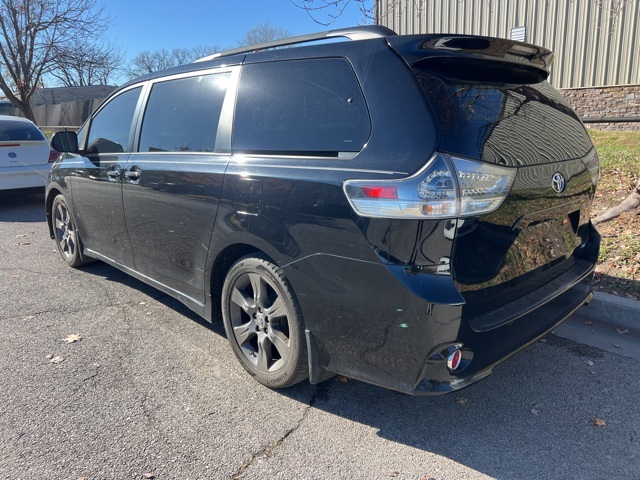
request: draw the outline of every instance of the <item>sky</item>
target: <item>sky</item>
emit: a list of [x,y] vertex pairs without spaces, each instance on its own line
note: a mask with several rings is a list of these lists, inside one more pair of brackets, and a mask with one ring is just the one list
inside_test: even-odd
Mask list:
[[[289,0],[180,0],[173,2],[164,2],[145,0],[109,0],[104,3],[113,18],[113,25],[107,33],[107,38],[122,47],[128,60],[144,50],[152,50],[179,48],[188,48],[198,45],[218,45],[223,48],[234,48],[249,30],[261,23],[268,22],[275,27],[281,27],[295,35],[357,25],[362,22],[362,15],[353,1],[335,23],[328,27],[318,24],[311,19],[306,11],[296,6]],[[296,0],[300,5],[303,0]]]

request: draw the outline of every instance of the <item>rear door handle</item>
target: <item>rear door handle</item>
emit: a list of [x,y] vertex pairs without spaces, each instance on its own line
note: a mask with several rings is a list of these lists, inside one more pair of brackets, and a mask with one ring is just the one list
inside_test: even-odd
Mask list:
[[106,171],[106,173],[110,180],[119,180],[122,172],[119,168],[115,167],[113,167],[113,168]]

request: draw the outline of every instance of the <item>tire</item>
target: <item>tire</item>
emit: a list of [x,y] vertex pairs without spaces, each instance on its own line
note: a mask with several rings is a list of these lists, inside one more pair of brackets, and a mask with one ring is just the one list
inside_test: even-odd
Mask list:
[[280,268],[261,256],[251,255],[241,259],[232,266],[226,276],[222,291],[222,312],[224,326],[228,340],[234,353],[244,368],[260,383],[270,388],[283,388],[288,387],[308,378],[308,363],[303,321],[300,309],[292,289],[284,274]]
[[81,256],[81,243],[75,222],[66,201],[62,195],[57,195],[54,200],[51,209],[51,216],[53,223],[55,240],[57,248],[63,260],[71,267],[78,267],[91,262]]

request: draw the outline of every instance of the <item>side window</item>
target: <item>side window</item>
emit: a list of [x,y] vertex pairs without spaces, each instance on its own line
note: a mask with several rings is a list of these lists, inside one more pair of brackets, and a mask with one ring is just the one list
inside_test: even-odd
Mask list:
[[216,136],[222,106],[230,77],[230,72],[197,76],[160,82],[153,85],[143,119],[139,148],[139,152],[214,152]]
[[235,119],[233,147],[235,152],[320,154],[335,155],[339,152],[357,152],[363,148],[369,137],[371,128],[368,111],[360,86],[350,65],[345,59],[330,58],[326,59],[297,60],[245,65],[241,73]]
[[87,144],[87,153],[91,154],[114,153],[123,153],[128,147],[129,139],[133,117],[139,96],[141,91],[141,87],[137,87],[121,94],[109,101],[96,115],[91,122]]

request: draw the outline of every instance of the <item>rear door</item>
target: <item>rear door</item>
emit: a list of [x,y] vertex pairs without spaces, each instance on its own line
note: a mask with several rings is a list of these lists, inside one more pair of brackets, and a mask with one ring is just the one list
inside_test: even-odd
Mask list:
[[228,93],[235,90],[239,67],[167,77],[152,83],[136,142],[138,146],[137,152],[129,157],[124,170],[123,197],[126,222],[130,241],[135,254],[135,270],[198,303],[204,304],[205,264],[230,150],[230,127],[234,95]]

